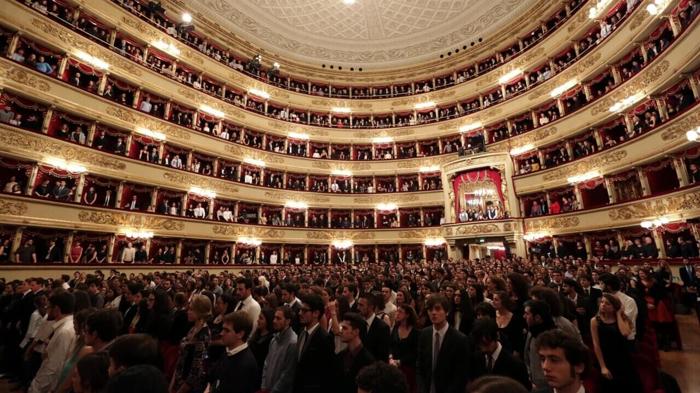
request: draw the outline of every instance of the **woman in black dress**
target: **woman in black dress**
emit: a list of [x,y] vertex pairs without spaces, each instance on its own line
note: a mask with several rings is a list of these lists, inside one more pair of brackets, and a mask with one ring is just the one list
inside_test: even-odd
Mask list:
[[417,388],[416,381],[416,365],[418,344],[419,332],[416,327],[417,315],[414,309],[405,303],[397,307],[395,324],[391,334],[390,363],[399,367],[406,377],[409,385],[409,393],[415,393]]
[[641,393],[643,389],[640,377],[634,365],[626,337],[632,332],[632,323],[622,310],[620,300],[612,294],[604,293],[600,302],[598,315],[591,319],[591,331],[595,355],[601,370],[600,388],[599,393],[617,393],[621,392],[630,393]]
[[256,359],[258,364],[259,370],[262,370],[269,350],[270,343],[273,337],[272,324],[274,316],[274,309],[270,307],[264,306],[259,315],[255,332],[248,342],[248,344]]
[[526,335],[525,330],[526,325],[523,316],[513,312],[514,306],[508,293],[504,291],[497,291],[493,293],[493,302],[492,304],[496,311],[496,321],[498,326],[498,330],[502,345],[518,357],[523,353]]

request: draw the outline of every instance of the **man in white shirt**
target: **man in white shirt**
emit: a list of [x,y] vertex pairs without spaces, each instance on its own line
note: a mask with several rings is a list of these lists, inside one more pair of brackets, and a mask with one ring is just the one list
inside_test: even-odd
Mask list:
[[247,277],[240,277],[236,280],[237,290],[237,296],[239,300],[233,311],[242,311],[246,312],[253,322],[253,328],[250,335],[251,338],[257,327],[257,321],[261,311],[261,308],[259,304],[252,296],[253,280]]
[[53,327],[53,332],[46,348],[45,357],[40,368],[30,386],[28,392],[31,393],[47,393],[53,391],[56,387],[59,377],[70,352],[73,348],[76,337],[73,322],[73,313],[75,302],[73,295],[67,292],[62,292],[52,295],[49,299],[49,318],[54,320]]
[[272,265],[276,265],[278,262],[278,256],[277,251],[272,251],[272,254],[270,255],[269,262]]
[[152,105],[148,97],[146,97],[141,103],[139,108],[140,110],[141,111],[145,113],[150,113],[152,109]]
[[198,218],[203,219],[201,218],[206,218],[206,211],[203,207],[201,203],[198,203],[196,207],[193,212],[194,216],[194,218]]
[[601,285],[603,285],[602,292],[609,292],[620,300],[624,314],[625,313],[632,323],[632,330],[629,336],[627,336],[628,341],[634,341],[636,336],[636,325],[638,313],[638,308],[635,299],[620,291],[621,283],[618,277],[610,273],[605,273],[600,276]]
[[182,169],[183,165],[182,161],[179,155],[175,154],[170,163],[171,167],[178,169]]
[[134,261],[136,249],[133,246],[131,242],[128,242],[126,247],[123,249],[120,260],[121,263],[131,263]]

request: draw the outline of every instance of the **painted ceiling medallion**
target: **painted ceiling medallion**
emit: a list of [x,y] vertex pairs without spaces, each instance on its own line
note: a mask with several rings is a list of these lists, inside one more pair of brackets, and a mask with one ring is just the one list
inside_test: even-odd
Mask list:
[[440,55],[496,32],[515,22],[535,4],[538,0],[361,0],[349,5],[339,0],[201,0],[187,4],[194,10],[237,35],[282,57],[313,64],[327,63],[376,69],[410,65],[436,59]]

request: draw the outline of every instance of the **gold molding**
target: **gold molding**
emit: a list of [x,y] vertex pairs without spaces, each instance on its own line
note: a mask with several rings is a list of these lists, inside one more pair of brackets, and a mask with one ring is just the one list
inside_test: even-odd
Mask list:
[[227,225],[217,224],[212,226],[212,232],[217,235],[237,237],[238,236],[247,236],[261,238],[284,238],[284,232],[276,229],[261,228],[255,227],[244,227],[233,225]]
[[187,186],[187,185],[200,187],[230,194],[234,194],[240,192],[239,188],[226,181],[218,181],[207,179],[197,175],[185,173],[169,172],[164,172],[162,177],[166,180],[177,184]]
[[173,219],[121,213],[81,210],[78,215],[78,219],[82,222],[87,222],[102,225],[107,225],[125,227],[131,227],[140,229],[163,230],[180,232],[184,230],[184,222]]
[[43,91],[44,92],[49,92],[51,88],[50,84],[38,78],[32,73],[27,71],[28,69],[18,66],[14,66],[9,63],[0,63],[0,69],[4,71],[3,77],[14,81],[20,84],[35,88]]
[[3,199],[5,198],[0,198],[0,214],[19,216],[24,216],[28,209],[28,205],[26,203],[18,201]]
[[662,140],[667,141],[678,139],[685,136],[686,132],[696,127],[700,124],[700,110],[674,123],[669,127],[661,133]]
[[579,217],[575,216],[567,216],[563,217],[558,217],[541,219],[530,221],[526,221],[526,231],[538,231],[554,229],[569,228],[575,227],[579,225],[580,221]]
[[630,205],[608,211],[609,218],[614,221],[620,221],[643,218],[667,214],[677,214],[685,211],[694,210],[700,208],[700,191],[694,191],[694,192],[635,203]]
[[627,156],[627,151],[623,149],[624,150],[618,150],[603,154],[592,159],[583,161],[577,162],[572,165],[561,167],[543,175],[543,179],[546,181],[558,180],[564,178],[572,176],[572,175],[585,173],[590,171],[619,161],[623,159]]

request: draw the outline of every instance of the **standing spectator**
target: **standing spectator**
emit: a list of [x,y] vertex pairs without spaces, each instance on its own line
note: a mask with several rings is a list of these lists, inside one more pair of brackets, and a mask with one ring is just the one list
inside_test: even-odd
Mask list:
[[594,351],[600,367],[602,377],[600,381],[601,392],[626,392],[637,393],[643,391],[641,381],[633,362],[627,339],[631,333],[633,324],[624,311],[620,301],[614,294],[604,293],[600,303],[598,315],[591,320],[591,332],[593,341]]
[[417,358],[417,372],[418,392],[423,393],[455,393],[464,391],[467,380],[468,360],[467,337],[450,326],[447,321],[447,316],[449,312],[449,302],[447,298],[440,294],[430,296],[426,302],[426,307],[432,326],[425,328],[421,333],[419,340]]
[[223,344],[226,348],[226,356],[222,357],[213,367],[208,377],[209,383],[209,393],[253,393],[258,390],[260,378],[256,360],[247,343],[253,324],[245,311],[237,311],[224,316],[221,335]]
[[582,375],[587,371],[589,360],[589,356],[588,349],[577,339],[568,335],[560,330],[551,330],[541,334],[537,340],[535,346],[540,357],[543,371],[548,383],[549,387],[560,393],[568,393],[585,392],[582,382]]
[[390,349],[390,330],[388,325],[376,315],[377,306],[382,303],[380,294],[363,292],[358,299],[358,310],[361,316],[365,319],[367,326],[367,333],[361,338],[365,347],[372,355],[377,360],[388,361]]
[[174,375],[170,387],[171,393],[200,393],[204,391],[206,384],[204,380],[204,364],[206,353],[206,349],[209,344],[211,334],[207,322],[211,314],[211,310],[212,306],[209,298],[203,295],[195,295],[192,300],[188,312],[188,320],[195,324],[182,341]]
[[417,315],[414,309],[408,304],[400,304],[397,309],[395,324],[391,334],[391,354],[390,363],[397,366],[403,373],[409,386],[409,392],[414,393],[416,390],[416,365],[418,341],[420,334],[416,326],[417,320]]
[[49,319],[54,321],[53,328],[53,332],[46,348],[45,357],[38,372],[31,384],[28,391],[30,393],[48,393],[54,390],[58,382],[59,373],[63,366],[76,339],[76,335],[73,323],[74,298],[72,294],[64,291],[56,291],[49,298]]
[[275,333],[270,345],[269,349],[262,372],[262,379],[261,390],[273,393],[291,393],[294,381],[294,372],[296,367],[297,353],[297,335],[291,327],[293,316],[291,307],[283,306],[277,308],[274,315],[272,326]]
[[636,326],[639,309],[636,300],[632,297],[620,291],[621,287],[621,283],[619,277],[610,273],[605,273],[600,276],[600,281],[603,286],[602,290],[611,294],[619,300],[622,306],[623,311],[632,324],[631,329],[627,336],[628,341],[634,341],[636,336]]
[[540,365],[540,359],[535,347],[536,340],[539,335],[544,332],[555,328],[556,326],[552,318],[549,306],[546,302],[537,300],[538,301],[529,301],[525,303],[525,311],[524,316],[528,331],[524,349],[523,357],[534,389],[543,389],[547,387],[547,380]]
[[250,339],[249,346],[254,355],[258,365],[258,370],[263,370],[265,360],[266,359],[273,336],[272,324],[274,316],[274,310],[267,306],[262,309],[257,322],[257,329]]
[[236,281],[237,286],[236,291],[239,300],[233,311],[242,311],[246,312],[253,323],[253,329],[251,335],[255,332],[257,323],[261,309],[260,304],[253,298],[252,294],[253,282],[251,278],[247,277],[239,277]]
[[298,360],[294,383],[293,393],[325,393],[333,391],[334,383],[333,377],[334,353],[333,343],[327,332],[320,328],[319,320],[324,312],[324,304],[322,298],[315,294],[308,294],[302,297],[302,304],[299,312],[301,324],[303,328],[298,339],[297,351]]
[[359,314],[348,312],[342,317],[340,337],[342,342],[347,345],[346,349],[340,352],[336,355],[339,365],[340,374],[336,389],[341,393],[353,393],[357,392],[357,386],[355,380],[360,370],[364,367],[373,363],[374,359],[370,352],[362,345],[361,334],[366,328],[366,323]]
[[489,318],[480,320],[475,323],[471,334],[475,345],[480,350],[474,354],[475,358],[470,369],[472,378],[475,379],[484,375],[497,375],[509,377],[521,383],[526,389],[530,390],[530,382],[527,370],[524,364],[510,353],[504,349],[498,338],[498,326],[494,320]]
[[358,375],[356,381],[358,388],[357,393],[409,393],[407,382],[404,377],[395,367],[388,365],[383,362],[375,362],[375,363],[362,369]]

